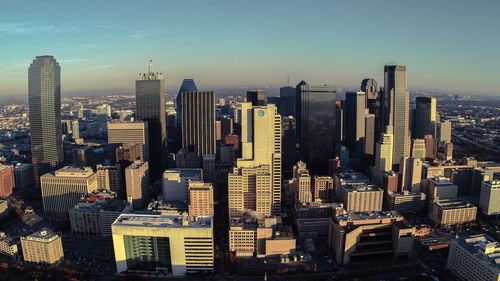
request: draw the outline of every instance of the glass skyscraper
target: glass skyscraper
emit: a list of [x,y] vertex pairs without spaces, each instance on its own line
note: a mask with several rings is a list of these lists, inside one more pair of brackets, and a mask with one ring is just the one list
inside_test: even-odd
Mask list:
[[299,149],[300,160],[306,163],[312,174],[327,174],[329,159],[334,157],[334,152],[336,136],[336,87],[327,85],[317,86],[308,85],[305,81],[301,81],[296,87],[297,138]]
[[136,81],[136,118],[148,122],[149,146],[149,159],[151,170],[151,177],[155,179],[160,178],[163,171],[164,158],[166,146],[166,123],[165,100],[165,81],[161,73],[154,73],[152,67],[151,60],[148,72],[140,75],[140,79]]
[[400,161],[402,156],[410,157],[410,143],[409,120],[410,111],[409,104],[409,92],[407,82],[407,70],[405,65],[386,65],[384,69],[384,94],[387,99],[387,108],[385,108],[385,112],[387,115],[387,125],[393,128],[393,134],[394,138],[393,143],[393,165],[397,165]]
[[45,56],[37,56],[33,61],[28,70],[28,91],[31,143],[32,159],[34,170],[34,177],[38,185],[40,176],[56,168],[63,160],[61,116],[61,90],[60,67],[58,63],[53,56],[43,55]]
[[415,135],[412,137],[422,139],[427,135],[431,135],[436,136],[436,101],[436,97],[416,97],[415,126]]

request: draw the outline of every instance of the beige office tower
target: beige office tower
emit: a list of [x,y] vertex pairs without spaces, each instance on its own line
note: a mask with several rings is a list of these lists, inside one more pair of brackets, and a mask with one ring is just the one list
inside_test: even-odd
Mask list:
[[141,160],[145,161],[149,161],[149,150],[148,123],[141,121],[136,121],[134,122],[108,122],[107,126],[108,134],[108,144],[124,144],[126,143],[131,144],[140,144],[140,152]]
[[312,202],[311,182],[311,178],[304,162],[300,161],[293,167],[293,178],[288,185],[293,188],[295,195],[295,203],[298,204],[304,203],[308,203]]
[[189,201],[188,212],[189,216],[214,216],[214,192],[212,184],[199,181],[189,181],[188,185],[189,193]]
[[261,166],[249,167],[235,167],[232,173],[228,174],[228,183],[229,217],[240,217],[245,213],[249,211],[253,211],[265,216],[268,216],[272,214],[272,198],[273,200],[272,177],[270,171],[270,167],[267,165],[259,165]]
[[389,124],[386,125],[392,126],[393,142],[393,165],[400,164],[398,163],[402,156],[410,156],[410,143],[409,120],[410,113],[409,98],[409,93],[407,81],[407,69],[405,65],[386,65],[384,69],[384,83],[385,97],[389,98]]
[[376,171],[380,173],[380,172],[391,171],[393,163],[393,133],[384,133],[381,135],[381,139],[376,145]]
[[43,228],[31,234],[21,238],[21,244],[23,255],[24,261],[29,263],[47,265],[52,265],[57,263],[61,261],[64,257],[64,255],[61,237],[48,228]]
[[277,112],[277,108],[273,103],[266,106],[252,106],[252,103],[246,102],[241,104],[241,145],[242,157],[237,160],[237,168],[264,166],[268,166],[271,177],[270,187],[272,191],[272,214],[276,215],[281,213],[281,167],[282,163],[281,156],[281,139],[282,135],[281,126],[281,117]]
[[134,209],[141,209],[148,203],[149,199],[150,190],[149,181],[149,167],[148,162],[140,161],[136,161],[125,169],[125,175],[126,187],[127,201],[132,204]]
[[96,167],[96,171],[98,182],[98,189],[105,189],[109,191],[117,192],[121,191],[121,170],[119,164],[112,166],[105,166],[98,163]]
[[411,152],[412,157],[417,158],[424,159],[426,155],[425,139],[414,139],[413,141],[412,150],[412,154]]
[[98,188],[97,176],[90,167],[79,168],[68,166],[51,173],[47,173],[41,177],[41,186],[43,205],[46,214],[55,219],[67,219],[69,210],[77,204],[81,196],[90,193]]
[[442,122],[438,123],[438,134],[439,136],[438,141],[447,143],[451,143],[451,133],[452,129],[451,126],[451,122],[447,120],[447,121]]
[[420,158],[408,157],[402,157],[399,172],[401,180],[401,186],[402,190],[410,191],[415,192],[420,192],[420,185],[422,174],[422,161]]
[[328,202],[332,201],[333,197],[333,178],[329,176],[314,176],[313,180],[314,192],[314,201],[317,202]]

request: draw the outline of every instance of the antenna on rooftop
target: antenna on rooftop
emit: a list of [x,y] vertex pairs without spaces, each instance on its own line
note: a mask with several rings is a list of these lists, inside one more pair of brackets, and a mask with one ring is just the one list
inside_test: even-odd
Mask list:
[[149,61],[149,65],[148,69],[149,71],[148,72],[149,74],[153,73],[153,64],[152,60]]
[[287,74],[287,81],[289,87],[290,85],[290,77],[288,72]]

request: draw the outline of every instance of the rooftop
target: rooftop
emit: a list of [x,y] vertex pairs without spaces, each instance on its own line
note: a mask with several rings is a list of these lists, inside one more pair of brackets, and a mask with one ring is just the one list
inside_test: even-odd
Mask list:
[[369,184],[348,184],[343,186],[343,188],[348,192],[363,192],[382,191],[378,186]]
[[304,211],[316,209],[333,208],[343,208],[343,203],[322,203],[313,202],[309,203],[297,204],[294,208],[298,211]]
[[482,234],[477,235],[465,236],[454,240],[454,243],[460,247],[468,251],[475,258],[479,260],[484,263],[488,264],[488,266],[493,266],[500,270],[500,244],[492,238],[486,235]]
[[60,237],[54,232],[50,229],[45,227],[23,238],[26,240],[44,242],[50,242]]
[[127,202],[124,200],[116,200],[116,193],[104,189],[102,189],[81,197],[79,203],[73,208],[76,210],[85,210],[83,209],[91,210],[89,209],[96,210],[101,209],[101,210],[113,212],[121,212],[127,206]]
[[196,168],[176,168],[174,169],[169,169],[164,172],[163,177],[165,178],[166,175],[171,174],[180,174],[180,177],[188,177],[190,178],[195,177],[199,177],[201,178],[202,173],[202,169]]
[[398,212],[394,211],[374,211],[370,212],[347,212],[347,213],[343,215],[339,215],[335,217],[337,221],[341,222],[345,222],[361,220],[383,219],[386,218],[402,218],[402,217]]
[[359,172],[352,171],[348,171],[346,172],[342,172],[335,174],[335,177],[339,178],[341,180],[348,182],[358,182],[367,183],[370,181],[369,180],[363,173]]
[[441,209],[446,210],[454,209],[469,208],[475,207],[474,205],[468,202],[461,199],[441,199],[443,200],[438,200],[434,202],[432,202],[441,208]]
[[51,173],[43,175],[45,176],[50,175],[48,176],[65,177],[85,177],[85,178],[90,176],[94,173],[91,167],[80,167],[70,166],[66,166],[58,170],[53,174]]
[[189,217],[187,214],[183,215],[168,216],[166,215],[140,214],[121,214],[112,225],[117,226],[145,227],[157,227],[164,228],[162,227],[175,228],[210,228],[212,224],[212,217],[210,216]]

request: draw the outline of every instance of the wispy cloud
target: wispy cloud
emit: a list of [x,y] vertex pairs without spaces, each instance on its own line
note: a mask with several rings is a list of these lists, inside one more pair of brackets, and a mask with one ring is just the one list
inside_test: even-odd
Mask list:
[[132,31],[130,35],[131,38],[137,39],[141,38],[150,37],[158,34],[158,32],[154,31],[149,31],[145,30],[141,31],[139,30],[137,31]]
[[73,58],[71,59],[62,59],[58,61],[61,63],[77,63],[88,62],[92,61],[92,59],[86,58]]
[[21,34],[28,34],[40,32],[52,33],[63,32],[77,32],[81,30],[75,26],[63,25],[44,25],[38,24],[34,22],[0,22],[0,34],[8,35]]
[[81,70],[82,72],[93,71],[98,70],[105,69],[113,67],[113,65],[109,64],[105,64],[107,65],[99,65],[86,68],[84,68]]

